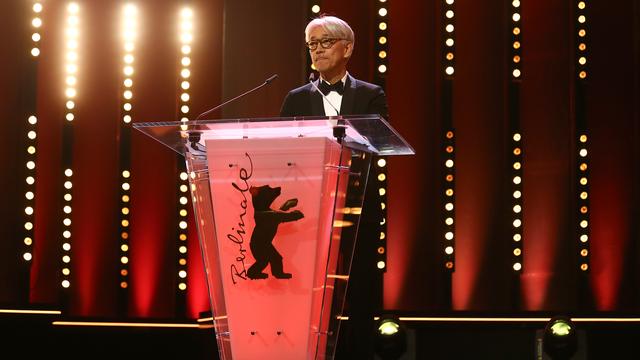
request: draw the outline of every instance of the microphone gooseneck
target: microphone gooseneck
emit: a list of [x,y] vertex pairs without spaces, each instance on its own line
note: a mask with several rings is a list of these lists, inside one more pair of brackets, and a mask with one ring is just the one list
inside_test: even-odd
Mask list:
[[202,113],[195,118],[195,120],[199,120],[200,119],[204,116],[216,110],[217,110],[226,105],[257,90],[269,84],[279,76],[275,74],[274,74],[263,82],[263,83],[258,86],[239,95],[216,106],[216,107],[210,109]]
[[273,75],[267,79],[266,79],[264,84],[262,85],[266,85],[268,84],[272,81],[276,79],[278,76],[279,75],[275,74]]
[[309,81],[316,90],[320,93],[324,100],[326,100],[329,105],[335,110],[337,115],[340,115],[340,112],[327,97],[319,88],[315,83],[315,73],[311,72],[309,77]]

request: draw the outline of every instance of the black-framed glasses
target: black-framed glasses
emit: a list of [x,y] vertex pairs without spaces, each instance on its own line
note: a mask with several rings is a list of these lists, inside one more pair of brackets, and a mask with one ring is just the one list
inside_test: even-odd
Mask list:
[[305,43],[307,47],[310,51],[315,51],[318,47],[318,43],[324,49],[328,49],[332,47],[337,41],[341,40],[345,40],[346,39],[336,38],[323,38],[319,40],[312,40],[308,42]]

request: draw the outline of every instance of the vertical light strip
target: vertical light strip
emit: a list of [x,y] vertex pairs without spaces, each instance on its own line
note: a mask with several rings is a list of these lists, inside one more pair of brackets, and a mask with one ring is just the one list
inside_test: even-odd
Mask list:
[[511,171],[512,177],[511,185],[512,191],[512,254],[512,269],[517,272],[523,272],[523,226],[522,215],[523,193],[523,186],[522,173],[523,175],[522,162],[523,157],[522,150],[522,135],[515,130],[512,135],[511,148],[512,148],[511,161],[512,167]]
[[441,111],[444,131],[443,147],[444,145],[443,160],[444,169],[443,204],[444,209],[443,236],[444,267],[449,271],[455,271],[455,148],[455,132],[453,127],[452,104],[453,81],[455,69],[455,23],[454,0],[443,0],[442,7],[442,22],[443,26],[442,33],[442,69],[443,73],[442,86]]
[[586,42],[587,38],[587,29],[586,31],[587,20],[586,1],[578,1],[576,13],[577,13],[576,21],[577,31],[577,47],[576,51],[577,57],[577,65],[576,63],[578,79],[582,80],[586,80],[587,76],[587,69],[586,65],[587,61],[587,46]]
[[33,57],[37,57],[40,55],[40,51],[39,44],[41,39],[41,35],[39,31],[41,30],[43,24],[42,20],[41,15],[43,8],[41,1],[35,0],[32,8],[33,12],[33,17],[31,23],[33,28],[32,39],[32,45],[31,54]]
[[509,106],[508,116],[511,141],[510,167],[511,181],[511,224],[511,245],[512,270],[520,274],[523,270],[523,220],[522,216],[523,194],[523,152],[519,110],[520,98],[520,86],[522,74],[521,39],[521,25],[520,0],[513,0],[511,4],[511,10],[510,14],[511,20],[510,73],[510,79],[508,88]]
[[521,44],[521,15],[520,11],[521,1],[519,0],[513,0],[511,8],[511,25],[512,29],[511,42],[511,75],[512,79],[519,79],[521,75]]
[[379,85],[384,87],[386,75],[388,68],[388,33],[389,35],[388,26],[388,9],[386,4],[387,0],[378,0],[379,2],[376,10],[377,14],[377,27],[375,32],[376,36],[375,45],[375,49],[377,53],[376,72],[376,83]]
[[[138,11],[136,6],[132,4],[124,4],[122,17],[123,17],[121,33],[123,43],[121,101],[119,128],[120,138],[119,146],[120,154],[119,164],[120,178],[120,208],[119,215],[120,221],[119,230],[119,286],[123,294],[127,294],[129,282],[130,209],[131,195],[131,134],[133,102],[134,77],[135,69],[134,64],[138,22]],[[122,295],[122,300],[126,302],[126,295]],[[122,302],[122,311],[126,308]]]
[[588,140],[588,125],[586,113],[586,89],[588,76],[587,67],[587,1],[577,1],[575,11],[576,17],[575,21],[577,34],[575,56],[576,60],[575,101],[575,118],[577,141],[577,209],[578,259],[579,268],[583,273],[590,270],[590,248],[589,243],[590,231],[589,224],[590,212],[589,203]]
[[73,159],[73,122],[75,118],[75,100],[77,93],[78,56],[79,40],[79,7],[77,3],[71,2],[67,7],[67,12],[65,32],[65,62],[66,85],[65,96],[66,100],[65,109],[65,121],[63,127],[62,153],[64,186],[63,205],[62,262],[62,276],[61,285],[64,289],[71,287],[71,272],[70,268],[71,258],[72,228],[72,217]]
[[374,166],[372,170],[375,171],[376,182],[373,184],[367,184],[367,186],[374,186],[377,188],[378,200],[378,205],[380,208],[380,219],[378,231],[379,237],[379,243],[377,247],[377,256],[376,265],[379,270],[386,272],[387,266],[387,225],[386,221],[387,215],[387,162],[385,158],[374,158]]
[[590,266],[590,261],[589,239],[590,235],[589,222],[589,192],[588,177],[589,179],[588,166],[587,135],[583,133],[579,136],[578,153],[578,215],[579,253],[579,264],[581,271],[588,271]]
[[444,41],[444,68],[445,76],[452,77],[455,70],[455,61],[454,57],[455,47],[455,23],[454,19],[455,15],[454,10],[454,0],[444,0],[444,9],[443,7],[444,17],[443,19],[445,40]]
[[455,267],[455,256],[454,252],[455,248],[455,211],[454,207],[455,201],[455,141],[454,132],[451,130],[446,132],[444,143],[444,166],[445,170],[443,202],[444,204],[444,233],[443,237],[444,247],[445,261],[444,265],[447,270],[453,271]]
[[[35,98],[28,109],[27,124],[27,148],[26,165],[27,169],[26,173],[25,206],[24,211],[25,215],[22,257],[24,261],[30,264],[33,257],[33,252],[35,200],[36,189],[35,184],[36,174],[37,126],[37,120]],[[32,31],[31,37],[32,41],[32,47],[30,51],[30,56],[32,68],[36,72],[40,50],[39,46],[41,39],[42,20],[41,15],[43,8],[41,1],[35,1],[32,7],[33,15],[31,19]],[[35,75],[32,86],[36,87]]]
[[[187,288],[187,256],[189,192],[188,176],[186,170],[186,165],[183,157],[179,156],[177,161],[178,165],[179,174],[177,194],[178,198],[178,209],[177,268],[176,281],[179,294],[185,295]],[[179,32],[180,36],[180,72],[178,104],[180,121],[185,122],[189,121],[190,115],[190,109],[189,105],[190,97],[190,83],[189,79],[191,72],[191,56],[193,37],[193,12],[191,8],[185,7],[180,12]],[[178,305],[184,305],[184,295],[178,300]]]
[[[377,268],[385,273],[387,268],[386,264],[387,260],[387,226],[386,222],[387,214],[387,160],[383,157],[374,157],[373,160],[374,165],[372,169],[374,173],[372,178],[375,177],[375,184],[370,184],[367,186],[376,186],[378,195],[377,206],[379,206],[381,218],[378,231],[379,235],[379,243],[377,247]],[[375,0],[377,5],[374,7],[376,22],[376,28],[374,31],[375,52],[377,53],[374,75],[374,82],[379,85],[384,89],[386,84],[386,77],[388,69],[388,49],[389,45],[388,13],[387,0]]]

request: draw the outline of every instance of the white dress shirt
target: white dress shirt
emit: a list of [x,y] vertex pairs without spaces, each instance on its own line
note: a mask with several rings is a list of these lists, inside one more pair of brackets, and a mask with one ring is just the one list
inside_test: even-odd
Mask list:
[[[335,116],[339,114],[336,112],[336,108],[339,112],[341,108],[342,96],[337,91],[332,91],[328,94],[325,94],[326,98],[323,97],[324,112],[326,116]],[[348,73],[348,71],[343,78],[339,81],[342,81],[343,85],[346,85],[346,81]],[[325,81],[321,76],[319,81]]]

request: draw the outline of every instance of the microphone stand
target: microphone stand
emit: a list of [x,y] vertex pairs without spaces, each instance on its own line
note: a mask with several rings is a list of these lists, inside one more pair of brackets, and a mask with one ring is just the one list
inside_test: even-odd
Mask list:
[[315,83],[315,74],[312,72],[309,77],[309,81],[312,85],[321,95],[327,102],[336,112],[337,115],[340,116],[340,112],[331,102],[327,97],[319,88]]
[[309,77],[309,81],[316,90],[320,93],[324,100],[326,100],[329,105],[335,110],[338,117],[338,124],[333,127],[333,135],[339,143],[343,143],[342,142],[346,135],[346,126],[342,124],[344,124],[344,120],[341,119],[340,112],[331,102],[323,92],[319,88],[315,83],[315,74],[312,72]]
[[274,75],[265,80],[262,84],[235,97],[226,101],[221,104],[198,115],[195,120],[199,120],[202,117],[224,106],[229,103],[230,103],[251,93],[269,84],[279,76],[275,73]]
[[[269,84],[279,76],[274,74],[263,82],[263,83],[256,87],[247,91],[212,108],[202,113],[195,118],[194,121],[200,120],[204,116],[209,114],[216,110],[220,109],[227,104],[232,102],[245,96]],[[193,149],[199,150],[198,145],[200,138],[200,133],[190,133],[189,140]]]

